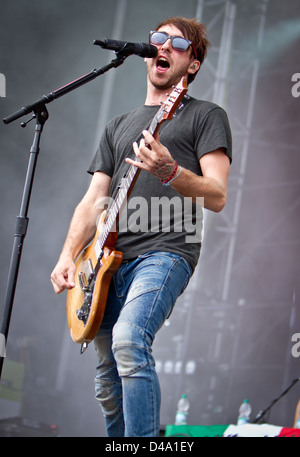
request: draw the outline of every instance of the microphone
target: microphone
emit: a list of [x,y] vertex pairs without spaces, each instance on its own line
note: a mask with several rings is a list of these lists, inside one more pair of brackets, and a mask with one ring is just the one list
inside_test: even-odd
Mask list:
[[128,56],[133,54],[141,57],[145,57],[152,58],[157,56],[157,50],[156,46],[144,43],[133,43],[116,40],[109,39],[105,39],[99,40],[94,40],[93,44],[97,45],[105,49],[112,50],[116,52],[120,52],[124,55]]

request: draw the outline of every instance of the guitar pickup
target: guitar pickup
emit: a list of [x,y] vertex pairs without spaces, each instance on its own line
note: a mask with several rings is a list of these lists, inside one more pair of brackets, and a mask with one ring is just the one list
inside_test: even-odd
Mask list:
[[93,275],[94,273],[92,264],[91,259],[88,259],[85,263],[83,268],[85,277],[87,282],[90,283],[90,282],[93,277]]
[[94,272],[92,264],[91,259],[88,259],[85,263],[83,267],[83,271],[79,272],[78,279],[79,277],[79,283],[81,288],[83,292],[89,291],[91,282],[94,277]]
[[85,292],[89,290],[89,284],[85,274],[86,273],[80,272],[78,276],[80,286],[83,292]]

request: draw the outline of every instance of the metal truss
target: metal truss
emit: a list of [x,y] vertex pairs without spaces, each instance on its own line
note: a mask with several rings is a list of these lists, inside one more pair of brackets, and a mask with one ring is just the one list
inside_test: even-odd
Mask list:
[[[242,60],[235,49],[234,34],[237,11],[238,6],[235,1],[227,0],[210,1],[198,0],[197,17],[208,25],[209,35],[220,42],[213,43],[213,48],[207,58],[201,71],[207,72],[206,79],[211,81],[211,85],[205,85],[203,94],[203,81],[200,75],[190,94],[206,99],[206,98],[221,106],[228,111],[231,124],[234,144],[234,159],[230,175],[228,203],[224,210],[216,217],[210,213],[205,214],[205,223],[209,230],[213,227],[213,246],[209,245],[209,258],[213,260],[221,256],[219,276],[217,282],[218,290],[214,289],[214,295],[224,302],[228,301],[231,276],[243,191],[245,173],[249,148],[249,143],[260,63],[257,52],[262,44],[268,0],[261,0],[260,5],[260,14],[257,21],[256,30],[251,31],[256,37],[255,48]],[[238,75],[241,79],[241,84],[246,83],[249,87],[250,78],[250,90],[243,88],[243,117],[240,112],[235,113],[231,108],[230,94],[232,89],[231,85],[237,81]],[[202,263],[206,265],[205,248]],[[246,74],[248,79],[243,79]],[[236,69],[234,77],[232,73]]]
[[[235,395],[236,381],[241,375],[242,370],[254,370],[260,380],[269,369],[268,377],[277,369],[283,373],[282,383],[286,385],[288,367],[286,361],[289,349],[283,344],[281,352],[265,365],[269,344],[276,332],[281,332],[284,341],[288,341],[292,327],[288,325],[291,309],[286,303],[251,303],[247,308],[242,298],[232,304],[231,295],[233,264],[236,260],[236,248],[245,182],[250,140],[252,145],[254,111],[261,64],[260,58],[265,30],[268,0],[258,0],[250,5],[257,10],[251,16],[251,40],[241,48],[239,40],[244,39],[244,29],[237,23],[239,8],[248,6],[244,1],[221,0],[213,1],[199,0],[196,17],[207,25],[213,46],[189,92],[194,98],[210,100],[224,108],[228,113],[232,129],[234,148],[234,159],[231,169],[227,207],[219,214],[205,212],[204,242],[199,264],[187,290],[177,304],[167,332],[171,345],[158,341],[159,347],[157,358],[161,378],[164,383],[164,373],[177,375],[176,389],[166,395],[178,398],[186,390],[192,397],[198,393],[198,409],[202,411],[201,416],[194,419],[194,423],[214,423],[214,414],[227,422]],[[241,353],[242,346],[247,340],[243,330],[249,326],[249,333],[257,326],[256,322],[250,323],[254,316],[266,325],[258,337],[254,335],[251,346]],[[195,376],[204,380],[199,387],[191,375],[192,366]],[[293,201],[290,210],[295,209],[299,202]],[[165,406],[174,403],[174,399],[168,398]],[[175,355],[175,360],[168,358],[170,351]],[[261,237],[266,242],[269,235],[265,234]],[[272,322],[267,317],[273,312]],[[289,305],[294,309],[295,301]]]

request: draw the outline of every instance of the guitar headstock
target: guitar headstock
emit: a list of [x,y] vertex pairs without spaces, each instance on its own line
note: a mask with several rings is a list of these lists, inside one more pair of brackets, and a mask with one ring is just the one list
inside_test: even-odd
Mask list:
[[173,116],[182,99],[187,92],[187,76],[184,76],[178,84],[178,85],[174,87],[172,93],[167,96],[166,100],[162,102],[161,108],[157,114],[158,114],[160,118],[160,122],[164,120],[170,120]]

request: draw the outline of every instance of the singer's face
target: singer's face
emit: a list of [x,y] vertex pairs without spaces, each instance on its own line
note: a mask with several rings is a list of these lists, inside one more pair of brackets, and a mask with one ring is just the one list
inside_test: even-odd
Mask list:
[[[148,80],[156,89],[163,90],[168,89],[177,84],[180,80],[189,70],[191,63],[194,59],[190,47],[186,52],[181,52],[173,49],[170,38],[162,45],[156,45],[158,52],[157,56],[154,58],[149,58],[145,59],[147,66]],[[183,36],[180,30],[176,27],[172,25],[167,25],[158,30],[164,32],[171,36]]]

